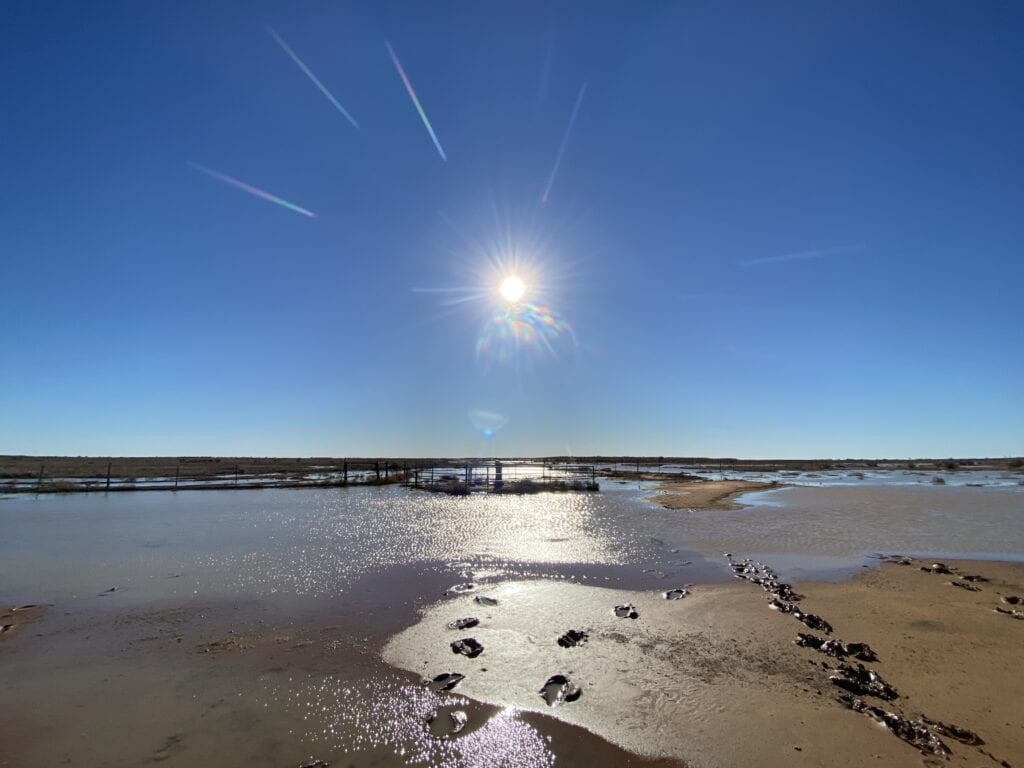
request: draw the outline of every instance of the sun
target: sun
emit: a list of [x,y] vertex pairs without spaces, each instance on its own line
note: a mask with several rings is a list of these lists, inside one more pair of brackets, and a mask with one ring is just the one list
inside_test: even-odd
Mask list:
[[506,300],[512,303],[518,302],[523,296],[526,289],[526,284],[517,276],[513,275],[504,279],[500,287],[500,293]]

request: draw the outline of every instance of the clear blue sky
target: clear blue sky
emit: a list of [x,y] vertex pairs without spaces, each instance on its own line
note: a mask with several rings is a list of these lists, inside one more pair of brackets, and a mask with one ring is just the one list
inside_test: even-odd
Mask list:
[[[0,275],[0,453],[325,455],[606,454],[785,456],[1011,455],[1024,453],[1024,301],[1024,7],[1016,3],[420,3],[17,2],[5,4],[0,25]],[[517,350],[477,344],[489,314],[502,309],[494,260],[507,265],[519,258],[531,302],[551,309],[570,326]],[[234,188],[189,163],[238,178],[317,214],[314,219]],[[443,161],[406,91],[384,42],[391,42],[444,149]],[[359,124],[356,129],[274,40],[269,24]],[[587,87],[545,204],[541,200],[583,83]],[[464,288],[486,295],[454,305]]]

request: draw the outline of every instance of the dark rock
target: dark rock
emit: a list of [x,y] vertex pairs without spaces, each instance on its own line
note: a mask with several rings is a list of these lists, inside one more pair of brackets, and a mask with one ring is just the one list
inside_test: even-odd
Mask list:
[[793,610],[792,615],[811,629],[823,632],[827,634],[831,634],[833,630],[832,626],[825,620],[817,615],[803,612],[799,610]]
[[570,681],[565,675],[557,674],[550,677],[539,692],[543,697],[549,706],[555,706],[565,702],[571,702],[577,700],[581,694],[581,689]]
[[961,580],[957,580],[955,581],[951,581],[950,585],[969,591],[974,592],[979,592],[982,590],[978,587]]
[[876,673],[860,664],[854,666],[843,663],[837,667],[829,678],[835,685],[860,696],[873,696],[885,700],[892,700],[899,697],[897,691]]
[[934,728],[939,734],[971,746],[980,746],[985,744],[984,740],[977,734],[967,729],[952,724],[948,724],[941,721],[932,720],[922,715],[922,720],[926,723]]
[[426,687],[433,692],[450,691],[466,677],[459,673],[442,673],[431,679],[424,681]]
[[798,609],[796,605],[787,602],[783,602],[776,598],[774,598],[769,601],[769,607],[782,613],[792,613]]
[[672,600],[677,600],[687,596],[689,593],[687,589],[683,588],[676,588],[666,591],[664,594],[665,599]]
[[615,606],[613,610],[615,615],[620,618],[625,618],[636,619],[639,615],[635,608],[632,604],[625,604],[621,605]]
[[498,600],[494,598],[481,595],[477,595],[474,599],[476,603],[482,606],[489,607],[493,607],[498,605]]
[[894,712],[888,712],[877,707],[869,705],[864,701],[847,694],[839,696],[839,701],[854,711],[863,713],[884,724],[888,730],[901,739],[910,744],[925,754],[931,754],[944,757],[950,754],[950,750],[935,733],[922,722],[907,719]]
[[571,629],[557,639],[558,646],[565,648],[575,647],[584,643],[589,637],[586,631]]
[[933,563],[928,566],[922,566],[920,570],[932,573],[948,575],[952,575],[955,571],[942,563]]
[[456,735],[464,729],[468,722],[468,716],[465,711],[457,709],[442,709],[433,713],[427,720],[431,735],[438,738],[449,738]]
[[470,637],[455,641],[450,644],[453,653],[465,655],[469,658],[475,658],[483,652],[484,648],[475,638]]
[[474,617],[465,617],[449,622],[447,625],[449,629],[456,629],[460,630],[477,626],[479,624],[479,620]]

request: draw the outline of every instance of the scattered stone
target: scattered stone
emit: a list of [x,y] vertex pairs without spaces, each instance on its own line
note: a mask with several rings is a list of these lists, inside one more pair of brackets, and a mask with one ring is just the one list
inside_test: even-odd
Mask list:
[[769,601],[769,607],[773,610],[788,614],[798,610],[796,604],[781,601],[776,598],[774,598]]
[[982,590],[978,587],[961,580],[950,581],[950,585],[969,591],[974,592],[979,592]]
[[580,630],[570,629],[556,640],[558,645],[564,648],[576,647],[586,642],[589,636],[585,631]]
[[687,596],[689,593],[687,589],[683,588],[676,588],[666,591],[664,594],[665,599],[670,600],[677,600]]
[[329,768],[331,764],[329,761],[322,760],[316,759],[318,760],[313,760],[300,764],[297,768]]
[[1012,605],[1019,605],[1024,603],[1024,598],[1017,596],[1005,596],[1001,598],[1003,602]]
[[424,685],[433,692],[450,691],[466,677],[459,673],[442,673],[431,679],[424,680]]
[[432,735],[439,738],[449,738],[461,732],[466,726],[468,722],[468,716],[465,711],[456,709],[443,709],[433,713],[427,720]]
[[475,638],[470,637],[455,641],[450,644],[453,653],[465,655],[469,658],[475,658],[483,652],[484,648]]
[[581,689],[573,683],[564,675],[557,674],[550,677],[539,692],[543,697],[549,706],[556,706],[563,703],[577,700],[581,694]]
[[449,622],[447,625],[449,629],[455,629],[460,630],[474,627],[479,624],[479,620],[474,617],[465,617]]
[[975,582],[986,583],[990,581],[988,578],[980,575],[962,575],[961,578],[962,580],[970,582]]
[[928,566],[922,566],[920,570],[931,573],[947,575],[951,575],[955,573],[955,569],[951,569],[951,568],[942,563],[933,563]]
[[479,595],[474,598],[476,603],[482,606],[489,607],[493,607],[498,605],[498,600],[492,597]]
[[994,610],[1002,614],[1011,616],[1012,618],[1024,620],[1024,611],[1013,609],[1004,609],[997,606]]
[[844,694],[839,697],[839,701],[854,711],[863,713],[883,724],[895,735],[913,746],[923,753],[941,756],[946,756],[950,754],[949,748],[922,722],[907,719],[894,712],[889,712],[868,704],[864,701],[848,694]]
[[852,643],[846,644],[834,639],[826,639],[803,633],[798,633],[798,637],[795,643],[799,646],[815,649],[827,655],[840,659],[850,656],[865,661],[873,662],[878,660],[873,650],[866,643]]
[[812,629],[823,632],[826,634],[831,634],[833,630],[832,626],[825,620],[817,615],[803,612],[799,610],[793,610],[792,615],[807,626]]
[[624,604],[622,605],[615,606],[613,610],[615,615],[620,618],[638,619],[639,615],[635,608],[632,604]]
[[977,734],[967,729],[940,721],[932,720],[927,717],[922,715],[921,720],[934,728],[939,734],[971,746],[980,746],[985,744],[984,740]]
[[102,596],[116,592],[119,589],[115,586],[114,586],[98,594],[98,596]]
[[860,664],[855,666],[841,663],[829,678],[835,685],[860,696],[873,696],[885,700],[892,700],[899,697],[897,691],[876,673]]

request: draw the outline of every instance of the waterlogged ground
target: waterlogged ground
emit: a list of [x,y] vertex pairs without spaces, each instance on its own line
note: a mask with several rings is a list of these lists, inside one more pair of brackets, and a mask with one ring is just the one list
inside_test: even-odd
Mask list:
[[[134,766],[154,761],[170,766],[289,766],[319,758],[337,765],[598,765],[647,764],[579,727],[563,726],[552,714],[628,748],[678,757],[689,755],[677,721],[684,718],[701,734],[728,726],[729,697],[710,698],[710,681],[730,665],[729,626],[707,639],[673,637],[670,623],[690,613],[701,626],[717,611],[715,601],[664,601],[660,593],[672,587],[721,583],[731,580],[717,552],[774,553],[793,570],[849,569],[871,551],[966,551],[975,556],[1003,557],[1024,552],[1024,493],[1014,488],[790,488],[760,496],[755,507],[731,512],[668,511],[643,502],[653,488],[606,483],[603,493],[455,498],[390,488],[0,497],[0,605],[50,604],[46,614],[0,644],[0,766]],[[579,669],[556,669],[557,656],[533,673],[507,657],[523,636],[547,644],[577,618],[599,628],[587,653],[596,659],[580,701],[550,710],[536,692],[549,674]],[[453,656],[438,622],[482,592],[506,595],[528,589],[546,610],[492,613],[494,621],[509,621],[509,643],[497,636],[478,660]],[[421,677],[464,668],[475,673],[450,694],[434,694],[420,686]],[[750,669],[788,681],[799,681],[801,672],[782,657],[751,661]],[[605,602],[632,592],[645,620],[615,620]],[[468,725],[452,739],[449,711],[465,711]],[[452,586],[470,581],[478,586],[464,596],[444,595]],[[479,673],[491,657],[497,674]],[[736,592],[736,602],[762,598]],[[629,718],[615,715],[628,702]]]

